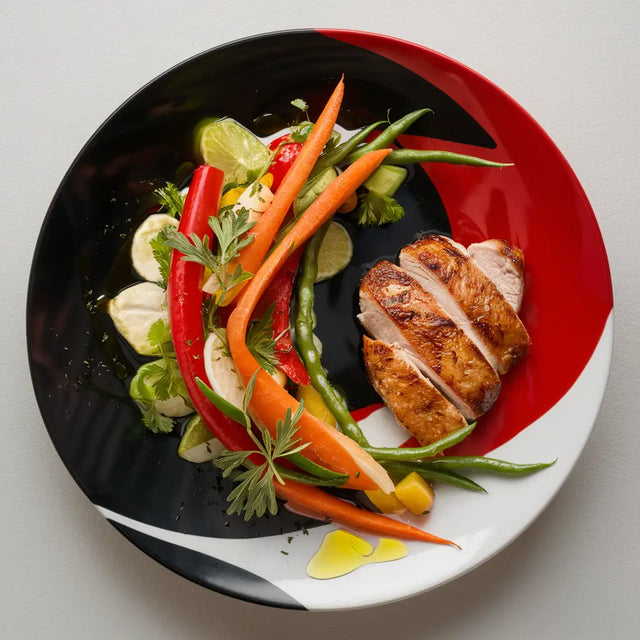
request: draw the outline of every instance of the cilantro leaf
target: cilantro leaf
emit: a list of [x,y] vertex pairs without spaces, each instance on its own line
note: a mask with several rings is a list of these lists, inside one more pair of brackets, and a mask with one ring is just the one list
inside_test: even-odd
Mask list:
[[172,431],[174,424],[172,419],[162,414],[156,407],[156,401],[161,401],[176,397],[181,397],[190,404],[189,396],[176,359],[169,325],[163,319],[159,319],[151,325],[147,335],[147,340],[159,350],[161,358],[144,364],[140,367],[131,381],[129,388],[129,394],[141,410],[143,422],[153,433],[167,433]]
[[159,413],[156,408],[153,405],[141,407],[143,414],[143,422],[147,428],[148,428],[154,433],[169,433],[173,430],[174,424],[172,419]]
[[164,187],[156,189],[155,192],[159,199],[160,203],[163,207],[164,213],[174,217],[180,217],[183,210],[185,198],[178,189],[175,184],[168,182]]
[[150,344],[161,352],[162,352],[163,348],[167,343],[171,343],[172,339],[170,328],[168,324],[161,318],[160,318],[154,322],[149,329],[147,335],[147,339]]
[[368,191],[359,197],[358,206],[354,213],[355,219],[358,225],[366,227],[380,225],[397,222],[403,218],[405,214],[403,207],[393,198],[389,196],[379,194],[373,191]]
[[297,143],[304,143],[311,132],[314,125],[310,122],[304,122],[300,124],[292,127],[290,133],[290,140]]
[[171,258],[171,248],[165,242],[167,238],[167,229],[171,227],[168,225],[159,230],[161,231],[149,241],[152,249],[153,255],[158,265],[160,271],[161,277],[160,285],[166,289],[169,274]]
[[296,99],[290,101],[291,105],[302,111],[306,113],[308,110],[308,105],[304,100],[300,98],[296,98]]

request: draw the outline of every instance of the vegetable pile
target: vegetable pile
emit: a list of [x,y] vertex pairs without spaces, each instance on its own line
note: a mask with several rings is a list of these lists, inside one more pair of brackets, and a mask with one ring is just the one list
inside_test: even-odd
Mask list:
[[[470,434],[475,422],[427,447],[373,448],[322,366],[321,347],[315,337],[314,290],[324,235],[335,214],[348,215],[359,226],[387,225],[404,217],[404,210],[393,197],[408,176],[404,164],[442,162],[501,167],[506,165],[446,152],[393,149],[397,137],[430,109],[417,110],[392,123],[376,122],[356,132],[342,143],[334,130],[345,87],[341,79],[315,124],[306,119],[267,146],[230,118],[213,122],[201,135],[201,148],[205,163],[194,171],[186,196],[171,184],[158,191],[163,210],[148,217],[133,239],[134,267],[145,280],[146,294],[132,307],[128,289],[111,301],[110,312],[117,327],[137,352],[157,358],[141,366],[130,384],[130,393],[141,409],[145,425],[153,432],[170,432],[174,427],[173,418],[195,413],[219,445],[209,449],[223,475],[238,483],[229,496],[229,513],[243,514],[246,519],[277,513],[279,496],[294,510],[375,535],[447,544],[455,544],[387,515],[408,509],[417,514],[429,511],[434,495],[429,483],[444,482],[475,491],[484,490],[459,470],[474,469],[512,474],[530,473],[549,465],[518,465],[481,457],[446,457],[441,453]],[[328,491],[332,486],[366,492],[373,509],[367,510]],[[298,99],[292,103],[307,115],[307,104]],[[291,307],[296,311],[290,327]]]

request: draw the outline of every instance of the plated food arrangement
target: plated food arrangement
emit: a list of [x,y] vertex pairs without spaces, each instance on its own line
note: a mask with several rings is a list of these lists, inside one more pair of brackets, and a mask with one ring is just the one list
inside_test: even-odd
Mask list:
[[[181,552],[169,565],[184,573],[182,560],[200,567],[191,577],[221,591],[282,606],[337,607],[371,604],[429,588],[489,555],[514,528],[500,523],[511,514],[504,497],[524,491],[532,497],[531,513],[575,459],[579,446],[543,435],[555,418],[549,409],[571,401],[572,370],[579,373],[607,310],[606,281],[600,294],[591,286],[590,319],[581,330],[585,341],[569,348],[568,365],[542,380],[539,367],[549,349],[539,247],[525,234],[495,225],[470,233],[469,218],[484,215],[475,184],[515,185],[530,161],[509,143],[493,151],[478,129],[475,148],[419,135],[424,122],[437,133],[439,120],[460,113],[437,92],[408,108],[393,109],[393,98],[354,122],[354,104],[368,105],[347,55],[344,80],[325,82],[321,96],[301,85],[275,110],[248,122],[231,109],[202,111],[190,130],[198,152],[172,154],[179,173],[167,181],[149,167],[144,155],[130,164],[139,178],[136,219],[123,218],[119,239],[104,233],[112,260],[101,262],[91,288],[83,284],[83,308],[94,326],[73,352],[88,348],[72,406],[91,410],[93,393],[101,387],[103,413],[95,421],[103,446],[75,446],[89,437],[67,411],[63,425],[73,425],[74,436],[53,437],[64,458],[102,512],[126,535],[162,562],[168,545]],[[333,602],[321,579],[332,577],[363,589],[349,604]],[[385,595],[370,592],[364,573],[402,575],[402,586]],[[490,517],[500,533],[481,545],[469,533]],[[405,573],[404,556],[431,567],[427,578]],[[177,474],[200,490],[187,493],[166,483]],[[345,548],[361,550],[340,568],[333,565]],[[444,202],[451,227],[438,218],[438,196]],[[89,476],[88,454],[106,470]],[[70,398],[64,382],[47,398]],[[455,208],[455,198],[475,204],[479,211]],[[39,362],[37,342],[31,333],[32,362]],[[386,538],[409,541],[409,546],[389,547]],[[95,359],[95,348],[107,356],[103,370]],[[439,191],[419,191],[433,179]],[[211,574],[209,558],[225,570]],[[106,387],[99,376],[113,365]],[[122,207],[117,193],[105,202]],[[36,391],[45,387],[35,368]],[[573,281],[575,298],[586,287]],[[352,571],[366,560],[377,565]],[[244,586],[230,589],[241,574]],[[536,429],[521,430],[537,419]]]

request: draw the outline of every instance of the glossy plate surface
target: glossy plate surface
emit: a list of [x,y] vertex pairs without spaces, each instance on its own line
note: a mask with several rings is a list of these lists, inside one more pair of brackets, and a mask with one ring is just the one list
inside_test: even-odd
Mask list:
[[[537,516],[561,486],[583,448],[596,417],[607,381],[612,343],[612,294],[607,258],[593,213],[580,185],[564,158],[534,120],[500,89],[466,67],[428,49],[388,37],[349,31],[299,31],[257,36],[208,51],[177,66],[145,86],[110,117],[83,148],[63,180],[46,216],[33,262],[28,301],[28,347],[34,387],[46,427],[62,460],[88,497],[123,534],[152,557],[191,580],[236,597],[280,607],[319,609],[354,608],[392,601],[433,588],[479,565],[519,535]],[[324,362],[334,382],[346,390],[353,411],[380,401],[365,380],[360,359],[361,332],[355,319],[357,281],[379,257],[392,258],[421,231],[440,230],[466,245],[489,238],[505,238],[523,249],[526,262],[526,295],[521,316],[532,337],[532,352],[505,378],[500,400],[458,451],[527,462],[558,460],[555,466],[539,474],[517,480],[475,475],[488,492],[485,496],[439,486],[435,508],[426,525],[432,533],[455,540],[463,550],[411,543],[408,559],[363,568],[333,581],[308,579],[304,568],[331,526],[315,526],[290,513],[248,524],[225,513],[228,484],[219,480],[213,467],[191,465],[176,456],[179,433],[157,437],[142,428],[139,413],[126,394],[129,380],[141,361],[115,332],[103,302],[136,279],[127,260],[131,234],[153,205],[153,187],[187,177],[199,159],[192,145],[195,126],[206,117],[228,115],[264,136],[285,125],[297,115],[289,101],[302,96],[309,104],[313,120],[343,72],[347,88],[339,124],[348,129],[427,106],[435,111],[399,139],[401,146],[446,149],[515,164],[503,170],[432,164],[410,168],[410,178],[397,196],[408,213],[403,221],[391,227],[361,230],[350,227],[355,246],[353,263],[339,277],[317,286],[318,333],[325,346]],[[390,421],[385,409],[365,417],[363,426],[378,430]]]

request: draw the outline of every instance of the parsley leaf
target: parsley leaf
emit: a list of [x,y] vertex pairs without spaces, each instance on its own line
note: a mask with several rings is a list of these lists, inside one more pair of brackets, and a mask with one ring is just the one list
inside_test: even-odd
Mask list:
[[175,184],[169,182],[168,181],[164,187],[156,189],[155,192],[159,199],[160,203],[163,207],[164,211],[163,212],[174,217],[180,217],[183,210],[185,198],[178,189]]
[[373,191],[368,191],[359,197],[358,207],[354,213],[355,219],[358,225],[366,227],[380,225],[397,222],[403,218],[405,214],[403,207],[393,198],[389,196],[379,194]]

